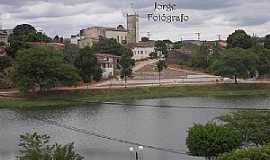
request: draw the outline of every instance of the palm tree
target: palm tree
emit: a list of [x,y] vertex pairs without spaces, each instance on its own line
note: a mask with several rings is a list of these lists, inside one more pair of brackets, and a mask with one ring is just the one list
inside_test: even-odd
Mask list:
[[167,68],[167,64],[166,64],[165,60],[159,60],[156,64],[157,70],[159,73],[159,85],[161,85],[160,78],[161,72],[165,69]]

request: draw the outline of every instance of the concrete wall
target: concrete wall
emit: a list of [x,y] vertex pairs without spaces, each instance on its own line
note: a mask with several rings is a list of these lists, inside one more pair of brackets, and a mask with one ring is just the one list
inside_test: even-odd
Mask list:
[[118,43],[123,44],[125,44],[122,42],[127,40],[127,32],[123,31],[117,31],[111,30],[107,30],[105,33],[105,37],[107,38],[111,38],[116,39]]

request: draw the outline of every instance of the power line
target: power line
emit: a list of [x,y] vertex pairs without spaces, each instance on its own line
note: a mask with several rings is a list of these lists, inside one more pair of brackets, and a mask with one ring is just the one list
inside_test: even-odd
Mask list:
[[260,111],[270,111],[270,108],[258,108],[244,107],[246,108],[235,107],[217,106],[191,106],[187,105],[181,106],[161,105],[157,105],[143,104],[131,104],[127,103],[111,102],[103,102],[85,101],[75,101],[78,102],[82,102],[94,104],[98,104],[113,105],[127,105],[131,106],[146,107],[163,108],[168,108],[185,109],[207,109],[224,110],[237,110],[241,111],[243,110]]
[[93,136],[103,139],[118,142],[123,144],[127,144],[137,146],[143,146],[143,147],[155,150],[163,151],[172,153],[177,154],[185,155],[188,156],[192,156],[186,153],[188,152],[173,150],[175,149],[166,148],[150,145],[145,144],[141,143],[133,142],[134,141],[125,140],[109,136],[108,136],[94,132],[95,131],[90,131],[83,129],[67,125],[58,123],[58,122],[50,120],[46,120],[36,117],[33,118],[35,119],[42,122],[55,126],[62,128],[64,128],[68,130],[74,131],[78,133],[81,133],[86,135]]

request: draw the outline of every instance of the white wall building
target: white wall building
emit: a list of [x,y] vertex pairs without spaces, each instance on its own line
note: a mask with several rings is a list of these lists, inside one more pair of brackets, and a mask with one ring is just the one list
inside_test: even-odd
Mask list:
[[71,45],[72,44],[78,45],[79,44],[80,36],[78,35],[72,35],[70,41]]
[[117,67],[118,64],[120,60],[120,56],[116,56],[111,54],[101,53],[97,53],[99,54],[96,54],[97,59],[99,64],[100,64],[102,71],[102,77],[103,79],[107,79],[115,76],[116,75]]
[[136,43],[129,45],[133,53],[133,57],[132,58],[137,61],[140,60],[142,60],[150,58],[150,54],[153,52],[155,52],[154,45],[154,41],[149,41],[145,42],[142,42]]

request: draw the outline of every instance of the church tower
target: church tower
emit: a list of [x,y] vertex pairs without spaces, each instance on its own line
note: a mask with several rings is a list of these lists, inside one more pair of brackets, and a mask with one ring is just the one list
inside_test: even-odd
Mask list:
[[132,4],[132,11],[127,14],[127,32],[128,30],[127,37],[127,43],[137,43],[139,40],[139,15],[137,14],[136,13],[134,8]]

